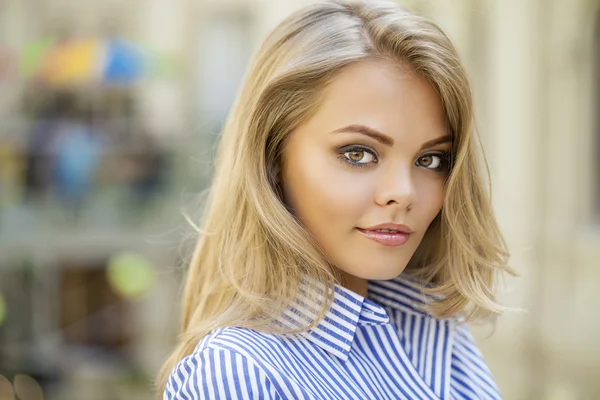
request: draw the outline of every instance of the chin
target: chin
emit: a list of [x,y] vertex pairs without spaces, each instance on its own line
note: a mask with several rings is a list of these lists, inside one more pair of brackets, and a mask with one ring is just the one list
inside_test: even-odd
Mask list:
[[366,270],[364,274],[356,275],[362,279],[373,280],[390,280],[395,278],[402,273],[405,268],[405,266],[401,268],[389,268],[389,264],[385,267],[372,269],[368,271]]

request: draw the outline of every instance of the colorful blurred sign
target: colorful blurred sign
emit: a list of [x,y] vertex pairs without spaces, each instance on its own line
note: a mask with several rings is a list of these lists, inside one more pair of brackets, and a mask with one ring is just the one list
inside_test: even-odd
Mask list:
[[137,80],[144,74],[144,60],[142,54],[134,45],[123,40],[111,40],[106,43],[102,73],[102,80],[106,82],[114,82],[125,83]]
[[62,40],[52,37],[48,37],[28,44],[21,51],[5,48],[0,51],[0,79],[10,79],[19,78],[32,79],[42,84],[49,85],[110,84],[130,85],[148,77],[163,77],[170,76],[177,72],[178,60],[173,55],[163,52],[149,51],[134,43],[121,38],[94,38]]
[[99,47],[95,40],[82,40],[56,46],[47,51],[43,57],[41,67],[37,72],[36,77],[44,83],[57,84],[68,84],[90,82],[97,73],[93,70],[98,66],[99,56]]
[[133,45],[121,40],[102,41],[93,39],[94,40],[75,40],[50,47],[40,59],[40,67],[35,75],[41,82],[48,84],[77,84],[94,82],[127,84],[132,83],[141,78],[144,72],[142,55]]

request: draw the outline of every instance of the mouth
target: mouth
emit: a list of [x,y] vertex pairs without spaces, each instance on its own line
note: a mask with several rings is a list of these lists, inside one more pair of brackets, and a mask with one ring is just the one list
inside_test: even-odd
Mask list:
[[367,229],[357,228],[358,232],[367,238],[385,246],[395,247],[400,246],[406,243],[409,239],[412,233],[413,232],[406,228],[400,228],[404,230],[397,229],[379,228],[371,228]]

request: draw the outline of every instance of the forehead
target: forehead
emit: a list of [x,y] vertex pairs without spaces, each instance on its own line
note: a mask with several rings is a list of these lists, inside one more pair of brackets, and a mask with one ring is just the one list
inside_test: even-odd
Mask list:
[[332,131],[348,124],[363,124],[382,131],[396,139],[411,139],[427,141],[447,134],[444,112],[439,96],[431,84],[424,78],[419,76],[409,67],[401,67],[388,61],[378,60],[357,63],[343,69],[324,90],[319,109],[307,123],[320,130]]

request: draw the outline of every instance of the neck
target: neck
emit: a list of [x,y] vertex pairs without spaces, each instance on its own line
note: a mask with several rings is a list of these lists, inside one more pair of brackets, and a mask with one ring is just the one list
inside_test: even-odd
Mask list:
[[344,287],[364,297],[367,297],[367,293],[368,279],[361,278],[342,272],[342,276],[341,283]]

